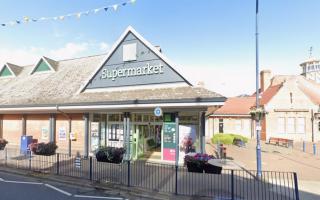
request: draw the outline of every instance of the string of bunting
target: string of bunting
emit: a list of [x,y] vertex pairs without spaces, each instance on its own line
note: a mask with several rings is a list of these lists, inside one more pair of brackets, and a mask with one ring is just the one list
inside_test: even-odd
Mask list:
[[52,17],[48,17],[32,18],[28,16],[23,17],[23,19],[15,20],[5,23],[1,23],[1,25],[2,27],[11,26],[17,25],[25,23],[45,21],[54,20],[64,20],[68,18],[77,17],[75,18],[79,19],[83,16],[87,16],[92,14],[96,14],[102,11],[104,11],[106,12],[110,10],[117,11],[121,6],[123,7],[129,4],[133,4],[137,1],[135,0],[130,0],[122,3],[116,4],[89,10],[63,15]]

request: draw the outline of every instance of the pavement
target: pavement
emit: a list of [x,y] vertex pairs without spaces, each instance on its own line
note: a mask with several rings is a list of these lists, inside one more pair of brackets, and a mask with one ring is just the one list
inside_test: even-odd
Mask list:
[[[312,144],[307,144],[307,151],[305,152],[302,151],[302,143],[295,143],[293,148],[280,147],[278,146],[262,143],[262,171],[272,171],[297,172],[300,195],[301,199],[311,200],[320,199],[320,154],[312,155]],[[228,165],[233,165],[246,170],[256,170],[256,145],[255,140],[252,140],[247,143],[245,147],[240,147],[233,145],[226,145],[227,149],[227,154],[228,162],[233,164]],[[208,141],[206,148],[207,153],[211,154],[215,154],[216,148],[215,150],[216,145],[210,144]],[[320,147],[319,143],[317,147]],[[225,166],[226,169],[229,166]]]
[[134,187],[128,187],[121,185],[106,183],[92,182],[88,180],[71,177],[61,176],[50,174],[37,173],[24,170],[10,168],[4,167],[0,167],[0,199],[11,200],[22,200],[26,199],[39,200],[75,200],[79,199],[84,200],[105,199],[116,200],[145,200],[149,199],[162,200],[166,199],[189,200],[195,199],[200,200],[206,200],[211,198],[192,196],[176,195],[152,191],[145,189]]

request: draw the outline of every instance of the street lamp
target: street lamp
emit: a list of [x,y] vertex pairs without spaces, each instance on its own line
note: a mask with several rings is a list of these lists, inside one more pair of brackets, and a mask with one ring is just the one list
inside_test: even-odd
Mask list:
[[[258,33],[258,18],[259,4],[259,0],[256,0],[256,21],[255,26],[256,30],[255,34],[256,44],[256,111],[258,111],[259,108],[260,110],[259,101],[259,97],[260,93],[259,88],[259,59]],[[257,138],[256,150],[257,170],[257,176],[260,178],[262,174],[261,173],[261,146],[260,141],[261,135],[260,137],[261,131],[260,119],[261,120],[257,113],[255,114],[256,120],[256,140]]]

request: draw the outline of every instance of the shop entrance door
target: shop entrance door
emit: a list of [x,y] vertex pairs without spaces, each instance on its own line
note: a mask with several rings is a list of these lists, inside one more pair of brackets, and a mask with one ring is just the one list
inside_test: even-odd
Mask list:
[[146,150],[145,143],[146,139],[145,141],[146,136],[149,134],[149,129],[148,125],[140,124],[133,124],[131,130],[133,133],[132,149],[132,155],[133,159],[137,159],[142,156],[143,156]]

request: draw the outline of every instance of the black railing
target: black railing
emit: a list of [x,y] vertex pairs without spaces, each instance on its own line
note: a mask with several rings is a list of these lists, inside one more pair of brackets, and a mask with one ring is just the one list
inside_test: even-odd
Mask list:
[[264,171],[261,178],[256,178],[256,171],[238,170],[222,170],[221,174],[193,173],[188,171],[186,167],[166,164],[152,163],[140,160],[137,161],[125,162],[118,164],[99,162],[94,157],[70,156],[67,154],[58,154],[50,156],[45,156],[33,155],[30,153],[22,154],[18,151],[7,149],[0,152],[0,164],[10,167],[35,171],[45,173],[82,178],[94,181],[103,182],[108,182],[125,185],[129,187],[140,187],[156,191],[168,193],[174,193],[178,195],[198,196],[202,196],[226,199],[292,199],[299,200],[299,196],[297,174],[292,172],[284,172]]

